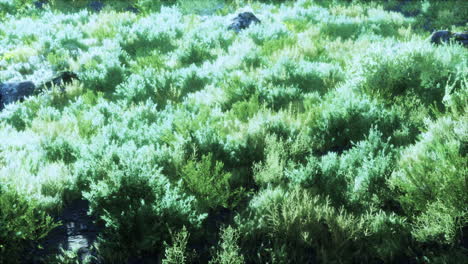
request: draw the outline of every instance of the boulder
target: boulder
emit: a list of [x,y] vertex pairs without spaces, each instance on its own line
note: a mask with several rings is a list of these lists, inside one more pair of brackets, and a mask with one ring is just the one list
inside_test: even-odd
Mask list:
[[252,23],[261,23],[261,22],[253,13],[249,12],[242,12],[244,13],[239,13],[237,17],[233,19],[233,21],[229,27],[228,28],[229,30],[233,30],[237,32],[239,32],[244,29],[248,28]]
[[454,33],[451,32],[446,30],[438,30],[440,31],[436,31],[432,34],[430,39],[431,43],[438,45],[444,43],[448,43],[451,41],[464,45],[465,47],[468,46],[468,32]]
[[36,88],[34,84],[28,80],[24,82],[18,82],[6,83],[0,84],[0,110],[2,110],[5,105],[18,101],[23,101],[27,97],[33,94],[33,93]]
[[44,6],[49,3],[48,2],[47,0],[36,0],[38,1],[34,1],[33,3],[35,7],[35,8],[40,9],[44,9]]
[[454,34],[453,37],[455,41],[465,46],[465,47],[468,46],[468,33],[466,30],[465,32],[457,33]]
[[50,81],[47,82],[43,85],[47,88],[51,88],[53,86],[62,87],[71,83],[72,83],[73,80],[79,80],[78,76],[76,73],[69,71],[64,71],[66,72],[62,72],[55,77]]
[[124,11],[129,12],[136,14],[139,14],[140,12],[140,11],[137,7],[133,6],[128,6],[128,7],[124,9]]
[[436,44],[448,43],[452,36],[452,34],[450,31],[444,30],[438,30],[440,31],[435,31],[431,36],[431,43]]
[[104,3],[103,3],[100,1],[91,1],[88,6],[89,6],[90,9],[94,11],[99,12],[104,8]]

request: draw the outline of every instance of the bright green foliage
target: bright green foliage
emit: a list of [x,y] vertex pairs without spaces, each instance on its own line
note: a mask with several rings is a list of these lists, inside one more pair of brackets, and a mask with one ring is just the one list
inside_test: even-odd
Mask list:
[[407,148],[403,153],[399,163],[399,169],[395,171],[392,183],[402,194],[400,199],[404,209],[416,222],[413,230],[413,234],[417,240],[424,242],[434,242],[444,244],[454,243],[461,235],[460,230],[467,222],[468,212],[466,206],[468,202],[466,194],[468,190],[467,180],[468,174],[468,159],[466,155],[467,129],[466,113],[460,120],[448,118],[441,118],[437,121],[430,124],[428,131],[424,133],[416,144]]
[[[99,263],[123,263],[141,258],[162,259],[166,263],[366,263],[467,263],[467,140],[468,84],[466,47],[453,43],[435,46],[427,40],[432,29],[465,30],[466,1],[333,1],[167,0],[103,1],[105,8],[99,12],[90,8],[88,0],[65,1],[56,0],[38,10],[30,0],[0,0],[0,83],[31,80],[38,88],[32,96],[6,106],[0,113],[0,263],[37,263],[28,251],[57,224],[51,222],[67,204],[77,199],[87,200],[100,232],[94,245]],[[253,12],[261,21],[238,33],[227,29],[231,19],[244,10]],[[63,71],[75,71],[80,79],[69,85],[48,89],[41,85]],[[65,251],[44,261],[70,263],[79,262],[77,252]],[[138,14],[123,10],[131,5],[140,8]]]
[[[204,215],[196,211],[193,197],[183,194],[179,184],[171,184],[167,178],[159,172],[153,161],[155,157],[151,157],[152,149],[147,147],[137,149],[134,144],[126,145],[121,147],[111,146],[95,153],[88,158],[87,164],[79,164],[84,169],[78,171],[78,176],[84,186],[89,186],[83,194],[90,202],[90,210],[99,216],[106,225],[106,230],[103,235],[105,242],[101,243],[100,250],[106,255],[111,256],[116,261],[121,260],[137,252],[157,252],[163,242],[169,238],[168,228],[180,228],[184,225],[192,229],[198,228],[203,220]],[[111,253],[115,251],[120,254]]]
[[238,230],[234,229],[230,226],[220,231],[222,232],[221,237],[221,241],[220,250],[214,259],[210,260],[210,264],[244,264],[245,262],[244,257],[241,255],[239,246],[237,244],[238,238],[239,240],[239,235]]
[[164,244],[166,248],[165,251],[165,257],[162,261],[163,264],[182,264],[187,263],[187,245],[189,237],[189,234],[185,227],[181,231],[173,235],[172,240],[173,243],[172,246],[167,245],[167,243]]
[[231,208],[236,205],[237,191],[233,190],[230,185],[231,173],[223,171],[223,163],[215,160],[214,161],[212,153],[207,155],[203,155],[200,161],[189,160],[186,165],[182,168],[180,177],[182,178],[188,191],[197,197],[201,207],[214,210],[220,207]]
[[[466,50],[462,47],[453,46],[449,47],[442,47],[434,49],[429,43],[409,43],[400,45],[394,48],[382,47],[374,47],[372,52],[369,55],[360,57],[361,63],[358,67],[364,79],[362,89],[367,93],[377,95],[391,101],[393,97],[402,96],[407,96],[418,97],[423,103],[427,105],[435,103],[439,105],[445,92],[444,89],[445,85],[449,79],[466,73],[467,67]],[[457,86],[462,84],[458,82]]]
[[[338,210],[331,206],[328,200],[294,187],[291,191],[284,191],[278,188],[264,190],[250,202],[251,214],[245,219],[239,219],[240,229],[244,234],[245,249],[248,250],[251,261],[260,262],[301,263],[309,262],[333,263],[345,260],[350,262],[354,260],[381,261],[394,261],[398,258],[404,256],[407,237],[404,220],[395,215],[381,212],[370,212],[359,217],[353,216],[342,209]],[[255,240],[262,238],[263,244],[255,244]]]
[[30,201],[16,191],[1,183],[0,188],[0,263],[18,263],[19,258],[22,254],[24,242],[34,241],[45,237],[50,231],[59,224],[54,222],[51,217],[41,210],[34,200]]

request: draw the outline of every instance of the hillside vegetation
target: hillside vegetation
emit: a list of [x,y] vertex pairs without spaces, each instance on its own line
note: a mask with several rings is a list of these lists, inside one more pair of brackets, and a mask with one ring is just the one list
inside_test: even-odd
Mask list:
[[[65,86],[39,90],[24,101],[7,105],[0,113],[0,263],[297,263],[468,263],[468,48],[452,43],[435,46],[427,40],[433,29],[467,30],[468,2],[464,1],[206,1],[105,1],[103,10],[95,13],[86,1],[53,1],[39,10],[28,0],[0,0],[0,83],[30,80],[38,86],[62,71],[74,71],[80,79]],[[41,251],[53,230],[64,224],[59,217],[70,204],[84,199],[89,214],[96,219],[97,240],[92,242],[86,260],[80,260],[80,249],[65,249],[50,255]],[[242,11],[251,11],[262,21],[238,33],[227,29],[232,18]],[[134,13],[123,11],[130,3],[140,11]]]

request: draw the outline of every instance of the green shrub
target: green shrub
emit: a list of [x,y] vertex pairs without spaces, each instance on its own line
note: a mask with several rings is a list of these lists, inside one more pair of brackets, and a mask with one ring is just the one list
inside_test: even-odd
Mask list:
[[464,146],[467,141],[467,123],[465,118],[458,120],[447,117],[442,117],[429,125],[428,131],[422,135],[417,143],[404,150],[398,164],[398,168],[393,175],[391,182],[400,193],[399,199],[406,213],[415,223],[413,227],[413,234],[418,241],[431,243],[455,245],[461,234],[461,228],[466,226],[468,196],[466,191],[468,187],[466,178],[468,167],[466,152]]
[[[422,103],[426,105],[435,104],[440,105],[444,94],[444,88],[451,77],[463,76],[463,72],[466,72],[466,60],[462,54],[464,51],[462,47],[452,46],[446,46],[435,49],[428,43],[414,43],[400,44],[398,48],[393,48],[385,46],[375,47],[372,52],[360,59],[362,63],[357,66],[363,79],[361,89],[368,94],[376,95],[387,100],[387,102],[392,102],[393,98],[401,96],[405,97],[412,96],[420,99]],[[456,83],[457,87],[462,83]]]
[[[111,146],[105,149],[103,153],[94,153],[86,170],[77,172],[80,179],[87,182],[83,196],[90,201],[90,210],[102,220],[106,227],[101,237],[100,251],[104,258],[115,261],[122,261],[133,254],[161,253],[163,242],[169,240],[169,230],[178,229],[185,225],[190,230],[195,230],[200,227],[205,215],[197,212],[194,206],[194,198],[183,193],[179,184],[171,184],[167,178],[159,172],[151,156],[145,155],[140,156],[141,153],[151,153],[151,149],[145,148],[137,149],[133,144],[126,144],[121,147]],[[94,172],[83,177],[85,172]],[[79,166],[86,166],[84,163]]]
[[230,185],[231,173],[223,171],[223,163],[213,159],[212,153],[202,156],[200,161],[189,160],[186,165],[182,168],[180,177],[183,180],[188,191],[195,196],[204,210],[216,210],[220,208],[232,208],[236,206],[237,201],[236,197],[240,191],[232,190]]
[[162,261],[163,264],[182,264],[187,263],[188,258],[187,253],[187,245],[189,237],[189,233],[187,231],[185,227],[180,231],[172,236],[172,245],[170,246],[166,243],[164,243],[165,248],[165,257]]
[[241,255],[239,246],[237,244],[238,238],[239,240],[239,235],[238,230],[234,229],[230,226],[220,231],[222,232],[221,237],[221,241],[220,248],[216,256],[208,263],[213,264],[241,264],[245,263],[244,257]]
[[335,65],[324,63],[315,63],[304,61],[295,62],[292,58],[282,57],[278,61],[273,67],[266,72],[265,77],[265,82],[271,82],[273,85],[298,87],[302,93],[306,93],[314,91],[319,92],[323,94],[335,86],[334,85],[343,80],[343,74],[341,68]]
[[125,74],[125,70],[119,58],[122,52],[120,46],[109,40],[103,40],[103,46],[90,48],[90,50],[81,56],[79,63],[81,72],[80,77],[86,87],[89,87],[97,91],[110,92],[114,91],[115,87],[123,81]]
[[147,51],[149,47],[153,50],[157,49],[163,53],[166,53],[173,50],[175,47],[174,41],[182,36],[182,30],[181,23],[182,17],[180,12],[175,8],[163,8],[159,13],[150,15],[140,19],[130,27],[124,28],[120,33],[121,44],[122,48],[132,56],[139,55],[143,50]]
[[[351,149],[343,152],[340,156],[333,152],[319,158],[310,155],[305,165],[293,166],[286,167],[282,173],[286,183],[298,184],[302,187],[319,194],[328,196],[333,205],[338,206],[345,206],[346,208],[361,212],[369,208],[393,209],[395,202],[389,189],[387,181],[394,169],[395,157],[395,151],[392,145],[382,139],[382,134],[375,129],[371,129],[365,140],[355,143]],[[267,168],[274,168],[271,165]]]
[[294,188],[289,191],[284,191],[280,189],[270,189],[263,191],[250,202],[248,218],[238,218],[236,222],[240,225],[241,247],[245,250],[248,262],[259,263],[271,262],[292,263],[301,263],[314,262],[325,263],[361,261],[370,262],[391,262],[406,258],[409,237],[407,229],[403,219],[393,214],[386,214],[382,212],[370,212],[361,216],[354,216],[341,209],[339,210],[331,206],[328,200],[311,194],[299,188]]
[[25,247],[29,243],[34,242],[46,236],[54,228],[59,225],[54,222],[50,216],[40,208],[34,199],[30,199],[19,193],[2,182],[0,186],[0,263],[19,263]]
[[377,126],[378,130],[384,133],[384,137],[391,136],[403,123],[398,115],[398,112],[387,109],[377,103],[376,100],[372,100],[367,97],[362,97],[346,90],[342,90],[337,93],[331,93],[336,96],[328,96],[306,113],[307,117],[306,122],[312,141],[312,147],[315,152],[322,154],[332,151],[339,153],[350,148],[353,142],[363,140],[372,126]]
[[54,139],[47,139],[42,143],[48,160],[52,162],[58,161],[62,161],[66,164],[72,163],[76,161],[79,156],[79,148],[62,137],[59,137]]

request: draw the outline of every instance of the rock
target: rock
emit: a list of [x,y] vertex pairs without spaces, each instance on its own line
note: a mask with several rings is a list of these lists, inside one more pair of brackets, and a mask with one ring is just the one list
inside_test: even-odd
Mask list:
[[136,14],[139,14],[140,12],[141,11],[137,8],[133,6],[129,6],[123,10],[129,12]]
[[90,2],[88,6],[89,6],[89,8],[97,12],[100,12],[104,7],[104,3],[103,3],[100,1],[93,1],[91,2]]
[[239,32],[244,29],[248,28],[252,23],[261,23],[261,22],[253,13],[249,12],[244,12],[239,14],[238,15],[235,19],[234,17],[232,24],[228,27],[229,30],[233,30],[237,32]]
[[455,33],[453,36],[454,40],[459,43],[465,46],[468,46],[468,33],[466,30],[465,32],[459,33]]
[[36,9],[44,9],[44,6],[49,3],[48,2],[47,0],[39,0],[37,1],[36,1],[33,3]]
[[431,36],[431,43],[436,44],[448,43],[452,36],[452,33],[449,31],[445,30],[441,30],[439,31],[435,31]]
[[27,97],[33,94],[33,93],[36,88],[34,84],[30,81],[21,82],[7,83],[0,84],[0,110],[2,110],[5,105],[18,101],[23,101]]
[[438,45],[444,43],[448,43],[451,41],[461,44],[465,46],[468,46],[468,32],[457,33],[453,33],[449,31],[445,30],[435,31],[431,36],[431,43]]
[[43,85],[47,88],[51,88],[53,86],[62,87],[65,85],[71,84],[73,80],[79,80],[79,78],[77,74],[73,72],[67,71],[63,72],[62,72],[55,77],[50,81],[47,82]]
[[[89,202],[85,200],[75,200],[69,204],[61,211],[59,215],[54,216],[54,220],[62,224],[53,230],[46,236],[36,243],[31,245],[27,250],[29,252],[33,251],[30,257],[22,263],[32,263],[36,260],[46,259],[60,253],[61,249],[68,250],[74,250],[77,252],[79,263],[97,263],[97,253],[93,246],[103,226],[95,223],[97,219],[93,216],[88,214],[89,206]],[[91,259],[91,262],[83,261],[86,259]],[[36,262],[39,263],[48,263],[46,262]]]

